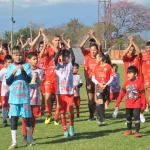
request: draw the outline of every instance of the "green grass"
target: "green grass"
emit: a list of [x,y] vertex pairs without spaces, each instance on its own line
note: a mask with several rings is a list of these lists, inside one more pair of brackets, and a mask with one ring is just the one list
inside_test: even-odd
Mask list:
[[[110,105],[110,109],[106,111],[106,121],[108,125],[104,127],[98,127],[95,120],[91,122],[87,121],[88,116],[87,97],[85,89],[85,84],[84,85],[81,90],[81,109],[80,107],[81,117],[78,119],[75,118],[75,131],[76,135],[71,138],[64,139],[61,125],[55,127],[53,123],[47,125],[43,124],[45,117],[38,118],[34,134],[35,143],[39,144],[34,147],[26,148],[25,144],[22,141],[21,127],[21,123],[19,121],[18,134],[18,146],[19,146],[18,150],[28,149],[47,150],[84,150],[126,150],[150,150],[149,141],[150,129],[150,125],[149,121],[150,121],[149,113],[145,113],[147,123],[141,124],[141,130],[142,138],[138,139],[134,137],[134,134],[130,136],[128,137],[124,137],[124,131],[126,130],[125,121],[125,115],[124,102],[121,103],[121,109],[119,115],[117,119],[112,119],[112,111],[113,113],[115,103],[113,101]],[[10,127],[0,128],[0,150],[5,150],[10,146],[11,142]],[[121,75],[121,84],[123,84],[123,68],[121,64],[119,67],[119,71]],[[83,69],[84,68],[80,67],[80,73],[83,77]],[[2,119],[0,119],[0,124],[2,124]],[[84,83],[85,82],[84,77],[83,79]],[[133,134],[134,132],[134,127],[133,129]]]

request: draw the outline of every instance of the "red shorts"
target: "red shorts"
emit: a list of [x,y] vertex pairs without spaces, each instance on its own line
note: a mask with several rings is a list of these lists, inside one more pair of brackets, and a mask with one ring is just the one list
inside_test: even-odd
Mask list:
[[110,100],[116,100],[118,97],[120,92],[110,92]]
[[45,92],[45,83],[43,82],[40,87],[40,90],[43,95]]
[[58,95],[58,99],[60,107],[60,113],[73,112],[74,110],[73,106],[74,102],[74,95]]
[[1,99],[1,106],[4,107],[9,107],[8,101],[8,97],[6,96],[2,96]]
[[56,93],[56,80],[52,81],[45,81],[45,93],[57,94]]
[[35,117],[40,117],[41,115],[41,110],[40,105],[31,105],[32,116]]

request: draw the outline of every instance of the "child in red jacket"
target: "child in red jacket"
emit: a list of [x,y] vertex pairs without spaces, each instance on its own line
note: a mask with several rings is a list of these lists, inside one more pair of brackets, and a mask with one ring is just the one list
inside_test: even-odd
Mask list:
[[120,94],[116,102],[116,109],[118,109],[120,103],[124,96],[126,96],[125,103],[126,111],[127,127],[127,131],[125,132],[125,136],[132,134],[132,117],[134,117],[135,123],[135,128],[136,132],[135,133],[135,137],[140,137],[140,131],[139,133],[140,127],[140,112],[141,110],[145,110],[146,106],[146,97],[144,88],[143,84],[141,80],[137,78],[138,74],[138,69],[134,66],[129,66],[127,70],[127,74],[128,80],[125,82]]

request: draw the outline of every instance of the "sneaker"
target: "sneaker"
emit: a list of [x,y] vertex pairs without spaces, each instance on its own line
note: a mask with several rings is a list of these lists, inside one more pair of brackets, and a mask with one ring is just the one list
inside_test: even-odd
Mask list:
[[29,144],[28,147],[35,146],[36,144],[37,143],[33,142]]
[[74,136],[74,126],[70,126],[69,131],[70,136]]
[[58,121],[54,121],[54,125],[56,126],[60,124],[59,123]]
[[13,144],[7,149],[11,150],[9,149],[14,149],[18,147],[17,144]]
[[28,143],[27,140],[27,136],[23,136],[22,142]]
[[98,127],[101,123],[97,118],[96,121],[98,125]]
[[140,138],[141,137],[140,132],[135,132],[135,136],[136,138]]
[[64,132],[64,138],[68,138],[69,134],[68,132]]
[[147,103],[146,107],[145,112],[149,112],[149,105]]
[[47,116],[45,120],[45,124],[50,124],[51,118],[51,116]]
[[3,124],[5,127],[9,124],[7,124],[7,120],[5,120],[4,119]]
[[143,123],[145,123],[145,119],[144,114],[140,114],[140,121]]
[[126,136],[133,134],[132,133],[132,131],[131,130],[127,130],[124,134]]
[[106,126],[106,122],[100,122],[100,125],[98,126]]
[[78,114],[77,113],[76,118],[80,118],[80,115]]
[[94,117],[88,117],[90,118],[86,121],[91,121],[95,120]]

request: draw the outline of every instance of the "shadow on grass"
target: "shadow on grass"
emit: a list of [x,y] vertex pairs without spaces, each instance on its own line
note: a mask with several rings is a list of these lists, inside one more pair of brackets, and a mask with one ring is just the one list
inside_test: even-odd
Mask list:
[[98,131],[94,132],[90,132],[76,133],[74,137],[68,138],[64,138],[56,140],[44,142],[42,143],[36,143],[39,144],[54,144],[68,142],[76,140],[85,139],[93,139],[98,137],[109,136],[109,134],[119,132],[124,130],[127,128],[119,128],[121,129],[110,130]]

